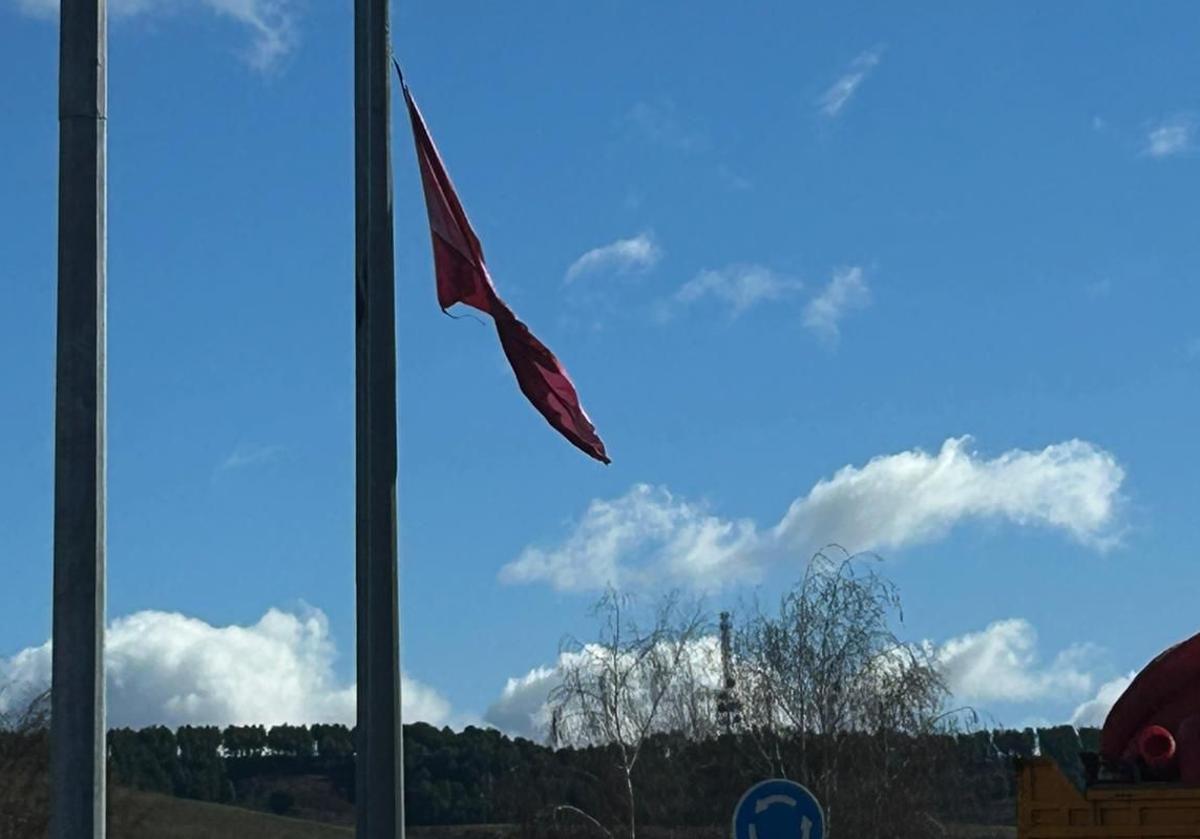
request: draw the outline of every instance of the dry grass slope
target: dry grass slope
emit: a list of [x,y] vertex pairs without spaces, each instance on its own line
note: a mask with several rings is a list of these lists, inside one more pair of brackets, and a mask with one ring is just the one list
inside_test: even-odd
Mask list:
[[[110,839],[283,839],[350,839],[355,835],[352,828],[278,816],[231,806],[181,799],[155,794],[117,790],[113,797]],[[410,828],[406,832],[411,839],[500,839],[513,834],[503,827]]]
[[112,820],[109,834],[112,839],[213,839],[218,836],[241,839],[350,839],[355,834],[352,829],[294,819],[233,807],[146,793],[116,791],[111,802]]
[[[352,828],[284,817],[242,808],[119,789],[111,794],[109,835],[111,839],[350,839],[355,834]],[[509,826],[463,826],[459,827],[409,827],[406,834],[413,839],[521,839],[521,832]],[[1013,839],[1016,831],[1011,827],[992,827],[946,824],[943,831],[931,831],[931,839]],[[728,829],[658,829],[650,827],[642,831],[647,839],[724,839]],[[46,835],[43,828],[32,833],[0,823],[0,839],[41,839]],[[599,839],[598,831],[558,829],[548,834],[561,839]]]
[[[178,799],[166,796],[118,790],[114,798],[111,839],[213,839],[219,837],[242,839],[348,839],[355,834],[351,828],[277,816],[231,806]],[[520,839],[519,831],[503,826],[465,826],[461,827],[409,827],[406,834],[413,839]],[[1014,828],[959,825],[947,825],[941,836],[951,839],[1011,839],[1016,836]],[[666,830],[647,828],[644,832],[648,839],[719,839],[727,835],[727,829],[715,828],[696,830]],[[581,839],[594,839],[599,833],[586,831],[568,832],[569,836]]]

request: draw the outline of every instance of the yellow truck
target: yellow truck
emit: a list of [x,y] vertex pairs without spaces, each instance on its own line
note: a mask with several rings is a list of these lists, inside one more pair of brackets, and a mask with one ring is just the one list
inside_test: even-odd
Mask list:
[[1063,772],[1056,762],[1048,758],[1033,758],[1017,761],[1017,839],[1180,839],[1185,836],[1200,839],[1200,787],[1174,783],[1094,784],[1081,791]]

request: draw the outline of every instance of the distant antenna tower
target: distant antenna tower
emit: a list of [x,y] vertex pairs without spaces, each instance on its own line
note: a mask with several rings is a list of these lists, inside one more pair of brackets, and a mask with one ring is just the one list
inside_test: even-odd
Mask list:
[[733,673],[731,649],[731,621],[729,611],[720,612],[720,640],[723,686],[718,695],[717,711],[719,723],[724,733],[730,734],[741,721],[741,705],[735,697],[734,690],[736,683]]

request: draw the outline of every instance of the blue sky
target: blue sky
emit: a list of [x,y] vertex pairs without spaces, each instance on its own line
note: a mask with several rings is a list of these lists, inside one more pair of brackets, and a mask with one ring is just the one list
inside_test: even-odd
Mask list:
[[[442,317],[436,306],[424,209],[406,123],[395,123],[403,643],[412,714],[441,722],[520,718],[552,668],[563,633],[586,634],[593,584],[613,576],[650,594],[673,584],[703,590],[715,608],[759,592],[773,597],[825,540],[880,551],[905,600],[904,636],[937,644],[959,695],[1008,723],[1065,719],[1167,645],[1196,631],[1197,376],[1200,368],[1197,154],[1200,25],[1185,4],[1067,6],[849,3],[822,10],[791,3],[517,3],[449,10],[431,3],[396,5],[393,36],[407,75],[484,245],[498,290],[567,365],[615,463],[594,464],[552,433],[516,390],[490,328]],[[353,218],[350,5],[281,0],[111,1],[109,165],[109,608],[127,677],[113,712],[132,722],[273,714],[240,694],[233,659],[261,675],[284,665],[315,703],[282,706],[310,716],[342,713],[353,677]],[[0,413],[0,670],[42,673],[50,621],[57,34],[50,0],[0,0],[0,68],[7,116],[0,137],[0,381],[6,410]]]

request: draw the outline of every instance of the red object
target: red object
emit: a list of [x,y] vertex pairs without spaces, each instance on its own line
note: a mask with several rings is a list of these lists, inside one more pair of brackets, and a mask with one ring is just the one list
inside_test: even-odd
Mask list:
[[1158,725],[1151,725],[1144,728],[1137,737],[1137,751],[1146,765],[1154,769],[1162,769],[1167,767],[1175,756],[1176,748],[1175,740],[1170,731]]
[[1154,659],[1138,674],[1113,706],[1105,721],[1101,735],[1100,753],[1108,760],[1119,760],[1138,734],[1148,726],[1159,726],[1178,733],[1182,721],[1200,710],[1200,633],[1169,648]]
[[406,85],[401,80],[414,134],[431,230],[439,306],[445,310],[457,303],[465,304],[490,315],[494,320],[503,350],[511,365],[521,390],[546,420],[572,443],[590,456],[604,463],[610,463],[603,443],[581,405],[575,389],[566,371],[551,351],[535,337],[498,296],[486,267],[481,245],[470,224],[417,106]]
[[1180,780],[1184,783],[1191,784],[1200,784],[1200,716],[1193,714],[1182,721],[1178,730],[1177,743],[1177,749],[1179,757]]

